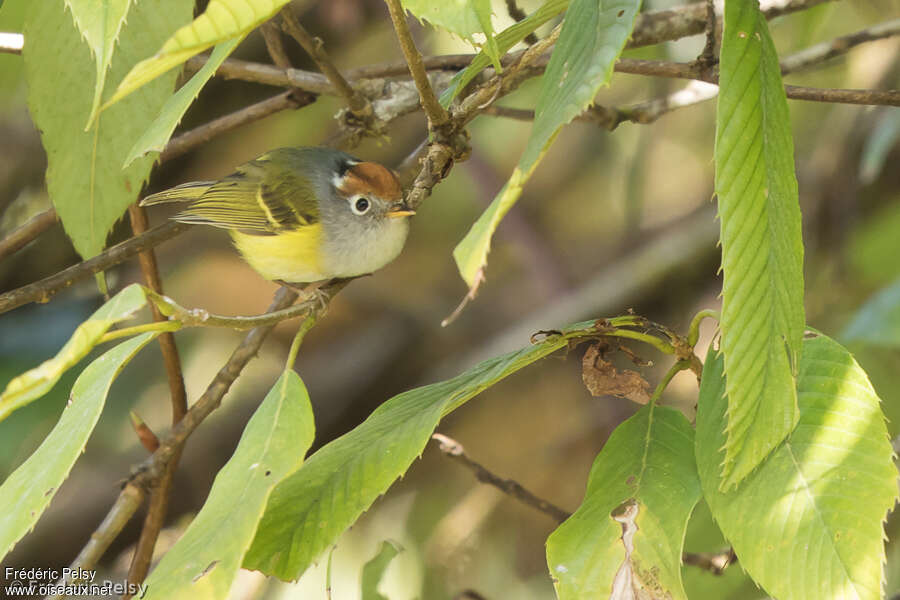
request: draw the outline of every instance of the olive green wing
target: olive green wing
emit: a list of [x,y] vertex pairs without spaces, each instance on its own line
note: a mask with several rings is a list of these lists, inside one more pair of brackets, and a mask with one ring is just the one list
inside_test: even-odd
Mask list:
[[[206,187],[201,194],[186,198],[191,202],[186,209],[172,217],[179,222],[209,225],[227,229],[237,229],[247,233],[274,234],[319,222],[319,213],[314,190],[307,180],[269,155],[264,156],[239,167],[236,172]],[[185,192],[195,190],[186,186]],[[169,191],[177,192],[180,187]]]

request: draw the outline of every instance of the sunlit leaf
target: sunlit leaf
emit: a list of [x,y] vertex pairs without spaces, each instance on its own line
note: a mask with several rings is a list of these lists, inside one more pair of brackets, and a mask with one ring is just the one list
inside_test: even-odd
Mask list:
[[[122,170],[122,160],[134,142],[145,130],[172,92],[176,73],[161,79],[120,105],[101,114],[88,132],[83,130],[90,114],[94,93],[93,78],[84,74],[96,72],[96,62],[61,0],[42,0],[31,4],[25,26],[24,58],[29,110],[41,134],[48,160],[47,183],[51,199],[67,234],[82,257],[91,257],[104,249],[107,233],[136,198],[154,161],[150,156],[136,161],[126,170]],[[151,53],[191,14],[192,4],[181,0],[159,0],[155,2],[138,2],[129,10],[127,24],[120,29],[115,55],[107,76],[108,87],[115,86],[138,59]]]
[[610,597],[610,590],[635,593],[615,597],[657,599],[686,599],[681,579],[681,555],[688,519],[701,494],[700,485],[693,457],[694,431],[684,416],[675,409],[648,404],[616,428],[597,457],[592,468],[584,501],[575,513],[551,534],[547,542],[547,559],[559,600]]
[[727,404],[723,356],[711,348],[704,366],[697,417],[696,459],[704,494],[713,515],[738,557],[740,566],[773,596],[782,600],[826,598],[880,599],[884,556],[883,521],[896,500],[898,472],[892,461],[892,450],[878,398],[864,371],[844,348],[825,336],[804,340],[798,380],[799,423],[792,433],[734,490],[722,493],[720,469]]
[[206,49],[237,37],[243,37],[253,29],[274,16],[289,0],[210,0],[206,10],[192,22],[182,27],[161,45],[157,45],[155,54],[135,65],[120,83],[114,94],[107,102],[103,109],[119,101],[144,85],[184,62],[192,56]]
[[90,48],[96,62],[96,75],[93,99],[89,120],[93,120],[99,107],[108,71],[118,36],[127,16],[131,0],[85,0],[65,0],[65,4],[71,12],[77,28]]
[[533,128],[525,150],[508,182],[454,250],[454,256],[461,275],[471,289],[475,289],[482,279],[492,236],[500,221],[521,195],[523,186],[528,180],[560,128],[573,119],[591,104],[598,90],[609,81],[615,60],[622,51],[631,32],[641,0],[614,0],[601,6],[596,0],[573,0],[568,8],[559,38],[543,77],[541,92],[537,103]]
[[62,375],[66,371],[75,365],[90,352],[112,325],[129,317],[147,303],[143,289],[140,285],[134,284],[124,289],[102,306],[77,328],[70,339],[57,354],[40,365],[11,380],[0,396],[0,420],[5,419],[10,413],[42,396],[52,388]]
[[722,486],[729,488],[739,483],[793,430],[798,418],[795,378],[805,320],[803,302],[803,252],[797,183],[795,176],[790,120],[777,55],[764,18],[755,2],[727,0],[720,69],[715,159],[722,248],[723,304],[720,322],[729,402]]
[[0,549],[0,558],[6,555],[17,541],[31,530],[52,499],[81,453],[100,415],[112,382],[127,362],[144,346],[155,337],[158,333],[146,333],[121,343],[89,364],[74,383],[68,404],[55,427],[31,456],[9,476],[0,488]]
[[499,59],[500,53],[494,35],[491,19],[491,0],[459,0],[445,1],[423,0],[401,0],[402,6],[418,18],[453,33],[473,44],[477,43],[476,34],[484,34],[486,38],[484,50],[489,59],[499,66]]
[[301,465],[314,436],[313,414],[306,388],[300,378],[292,369],[287,369],[280,377],[248,423],[232,457],[217,475],[205,504],[178,542],[165,555],[148,579],[146,599],[166,600],[179,598],[216,600],[227,597],[244,555],[251,542],[271,491],[277,482]]
[[166,102],[159,114],[153,122],[134,144],[125,160],[124,167],[130,165],[133,161],[150,152],[161,152],[164,148],[182,117],[207,81],[211,78],[217,69],[244,38],[240,36],[216,46],[206,62],[201,69]]
[[279,484],[273,492],[252,545],[244,560],[244,567],[262,571],[286,580],[296,579],[405,471],[421,453],[440,419],[504,377],[567,345],[570,340],[595,334],[594,322],[578,324],[521,350],[488,360],[452,379],[405,392],[384,402],[358,427],[315,452],[302,467]]

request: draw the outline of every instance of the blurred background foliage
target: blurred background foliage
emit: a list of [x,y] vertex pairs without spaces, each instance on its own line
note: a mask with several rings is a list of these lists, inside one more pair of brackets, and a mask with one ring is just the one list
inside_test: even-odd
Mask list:
[[[712,204],[714,101],[670,113],[652,125],[623,124],[612,133],[579,121],[564,129],[518,203],[499,228],[480,295],[449,328],[439,326],[465,292],[450,253],[513,170],[529,133],[529,123],[482,115],[471,125],[472,159],[457,166],[416,215],[407,249],[393,264],[341,292],[303,346],[297,368],[310,390],[317,421],[316,448],[358,424],[375,406],[394,394],[456,373],[478,360],[527,343],[530,333],[586,318],[619,315],[630,309],[682,332],[697,309],[718,306],[718,252]],[[390,565],[380,590],[390,598],[452,598],[471,588],[486,598],[553,598],[543,545],[555,522],[480,483],[430,445],[419,462],[342,538],[333,554],[333,598],[358,598],[361,567],[387,538],[405,548]],[[810,325],[837,337],[870,297],[900,277],[900,110],[790,101],[806,248],[807,315]],[[439,430],[459,440],[473,459],[570,511],[581,501],[590,465],[611,431],[637,408],[624,398],[592,398],[581,383],[579,350],[540,363],[492,388],[441,423]],[[130,427],[128,412],[133,409],[156,431],[166,430],[170,410],[159,350],[153,345],[133,362],[114,386],[99,427],[49,511],[7,560],[10,566],[62,566],[70,562],[110,506],[128,469],[145,455]],[[204,500],[216,472],[231,454],[244,424],[280,371],[295,323],[281,324],[214,415],[190,440],[177,477],[170,522],[157,551],[166,550]],[[240,260],[223,231],[197,227],[156,249],[167,292],[181,304],[224,314],[255,314],[264,311],[275,289]],[[307,108],[277,114],[224,135],[154,172],[145,190],[153,192],[182,182],[226,176],[235,166],[273,147],[319,144],[334,132],[339,99],[323,97]],[[21,57],[0,53],[0,238],[49,205],[43,181],[45,155],[26,109]],[[90,280],[64,292],[48,304],[26,306],[0,316],[0,384],[54,354],[77,324],[101,303]],[[401,58],[385,6],[378,0],[295,2],[306,29],[321,37],[338,67],[349,68]],[[900,14],[898,0],[828,3],[772,22],[772,34],[782,55]],[[895,88],[900,80],[900,39],[888,39],[861,46],[843,57],[787,79],[790,84],[847,88]],[[0,477],[4,478],[34,450],[58,418],[74,378],[70,373],[50,394],[0,423]],[[58,224],[22,251],[0,262],[0,291],[11,290],[78,261]],[[177,334],[190,399],[198,397],[238,341],[239,333],[191,329]],[[850,344],[884,401],[892,436],[900,432],[900,325],[894,322],[889,345]],[[274,94],[273,88],[213,78],[180,126],[190,128]],[[425,117],[418,112],[393,124],[388,139],[364,141],[353,153],[394,167],[422,141]],[[234,597],[325,598],[325,559],[293,586],[265,580],[256,573],[241,573]],[[720,576],[684,566],[686,591],[691,598],[756,598],[764,596],[735,565]],[[596,102],[619,107],[664,95],[686,85],[683,81],[617,74]],[[686,551],[715,552],[725,546],[704,505],[699,506],[689,527]],[[704,37],[695,37],[629,52],[625,56],[690,61],[701,50]],[[668,389],[663,402],[680,407],[692,419],[698,389],[693,375],[683,371]],[[467,52],[471,48],[445,34],[420,26],[413,30],[424,54]],[[888,596],[900,591],[900,521],[888,522]],[[136,517],[107,556],[108,575],[120,579],[140,522]],[[0,31],[21,31],[25,2],[12,0],[0,6]],[[262,37],[254,31],[237,51],[237,58],[269,63]],[[539,83],[534,79],[502,102],[507,106],[533,108]],[[113,287],[141,279],[136,260],[108,273]],[[654,385],[669,361],[643,347],[633,347],[641,357],[660,364],[643,370]],[[284,40],[296,67],[315,69],[299,47]],[[494,0],[497,30],[511,24],[504,1]],[[675,0],[649,0],[643,10],[675,7]],[[634,258],[654,242],[660,251],[649,260]],[[119,224],[110,242],[129,236],[128,224]],[[707,321],[699,354],[714,333]],[[539,6],[537,0],[520,1],[527,13]],[[152,212],[152,225],[167,218],[163,211]]]

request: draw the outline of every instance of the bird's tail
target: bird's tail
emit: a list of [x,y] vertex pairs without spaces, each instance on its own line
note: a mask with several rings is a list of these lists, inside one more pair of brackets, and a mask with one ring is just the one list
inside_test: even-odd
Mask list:
[[210,181],[202,181],[198,182],[191,182],[182,184],[146,197],[140,203],[141,206],[148,206],[167,203],[191,201],[199,198],[216,182]]

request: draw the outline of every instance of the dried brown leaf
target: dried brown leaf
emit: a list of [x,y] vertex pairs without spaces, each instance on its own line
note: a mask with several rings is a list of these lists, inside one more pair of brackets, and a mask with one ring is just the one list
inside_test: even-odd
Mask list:
[[639,404],[646,404],[650,398],[650,385],[637,371],[627,370],[619,371],[609,362],[604,359],[603,354],[606,346],[600,343],[590,345],[583,358],[582,365],[582,373],[583,381],[589,392],[595,397],[609,395],[625,398]]

